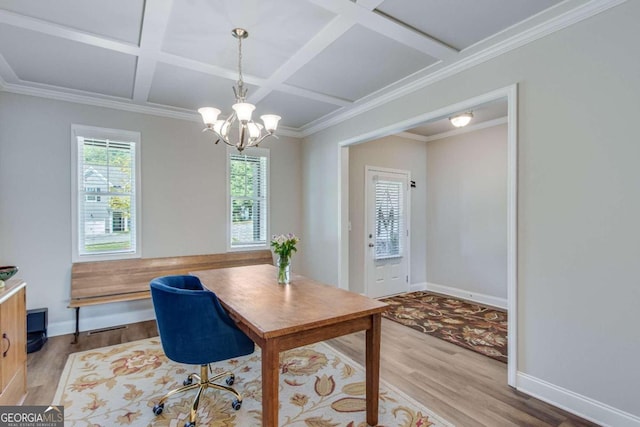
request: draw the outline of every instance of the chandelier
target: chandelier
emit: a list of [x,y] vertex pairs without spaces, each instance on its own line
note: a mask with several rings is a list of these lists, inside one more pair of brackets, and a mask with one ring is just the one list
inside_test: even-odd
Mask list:
[[212,131],[217,138],[215,144],[221,141],[230,146],[236,147],[240,153],[246,148],[256,146],[266,138],[271,136],[278,137],[274,134],[281,116],[270,114],[260,116],[263,124],[255,122],[251,119],[252,114],[256,107],[250,103],[246,102],[246,98],[248,89],[244,87],[242,72],[242,40],[248,37],[248,32],[240,27],[231,31],[233,36],[238,39],[238,80],[233,88],[236,102],[232,107],[233,113],[223,120],[217,118],[221,111],[212,107],[205,107],[198,109],[206,126],[203,131]]

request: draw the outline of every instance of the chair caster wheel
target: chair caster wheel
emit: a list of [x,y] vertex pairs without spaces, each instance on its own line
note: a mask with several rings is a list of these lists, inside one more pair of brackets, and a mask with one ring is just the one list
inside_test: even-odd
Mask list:
[[185,423],[184,427],[196,427],[196,423],[194,422],[189,422]]
[[232,408],[237,411],[238,410],[240,409],[242,405],[242,401],[240,401],[236,399],[234,399],[232,403]]
[[190,376],[188,377],[183,381],[183,385],[186,386],[191,385],[193,381],[192,377]]
[[155,405],[153,408],[153,413],[157,416],[161,414],[163,412],[164,404],[159,404],[161,405]]
[[232,374],[226,379],[226,383],[228,386],[232,386],[234,384],[235,380],[235,376]]

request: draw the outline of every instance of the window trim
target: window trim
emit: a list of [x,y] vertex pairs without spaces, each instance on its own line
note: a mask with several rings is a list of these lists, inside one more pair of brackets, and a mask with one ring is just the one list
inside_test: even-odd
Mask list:
[[264,245],[255,245],[231,246],[231,222],[232,218],[231,209],[230,167],[231,155],[239,154],[236,148],[228,146],[226,153],[226,169],[225,173],[226,193],[226,248],[227,252],[235,252],[259,250],[270,248],[270,235],[271,209],[270,197],[271,199],[270,178],[271,169],[270,166],[270,150],[267,148],[257,147],[253,147],[245,149],[243,154],[258,156],[262,156],[266,158],[266,186],[267,192],[266,199],[266,240]]
[[[141,177],[141,136],[140,132],[71,124],[71,215],[72,263],[105,260],[112,260],[136,258],[141,258],[142,254],[142,227],[141,220],[142,216]],[[78,198],[79,194],[78,187],[78,137],[101,139],[124,140],[136,143],[135,168],[135,204],[136,208],[135,221],[135,230],[136,248],[135,252],[127,253],[120,252],[86,255],[79,255],[79,215],[78,211],[80,207]]]

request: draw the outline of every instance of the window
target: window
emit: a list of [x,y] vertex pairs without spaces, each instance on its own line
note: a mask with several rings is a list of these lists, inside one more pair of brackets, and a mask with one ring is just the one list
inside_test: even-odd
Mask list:
[[235,149],[229,149],[228,158],[229,230],[229,249],[241,248],[254,249],[258,247],[267,247],[268,223],[268,150],[253,148],[239,154]]
[[140,257],[139,206],[139,153],[140,133],[72,125],[72,157],[74,174],[72,183],[73,241],[73,262],[101,259],[114,259]]
[[403,183],[399,181],[384,180],[380,179],[375,181],[375,259],[383,259],[401,257],[403,254],[403,222],[404,218]]

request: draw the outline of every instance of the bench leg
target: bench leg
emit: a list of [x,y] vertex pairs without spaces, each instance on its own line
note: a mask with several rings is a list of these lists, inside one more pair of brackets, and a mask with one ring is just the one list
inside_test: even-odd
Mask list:
[[79,333],[79,313],[80,307],[76,307],[75,310],[75,320],[76,318],[75,327],[74,339],[72,342],[72,344],[76,344],[78,343]]

